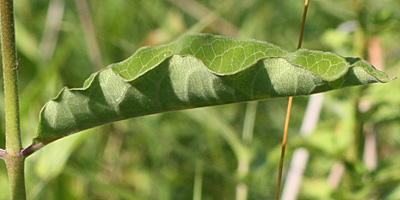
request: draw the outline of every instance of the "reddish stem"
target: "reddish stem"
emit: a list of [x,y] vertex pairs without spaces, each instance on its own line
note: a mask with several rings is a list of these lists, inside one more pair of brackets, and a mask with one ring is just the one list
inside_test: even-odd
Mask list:
[[[278,200],[279,199],[281,183],[283,167],[284,158],[286,146],[287,136],[290,119],[291,110],[292,106],[293,98],[292,96],[289,98],[286,116],[284,132],[282,144],[281,156],[280,161],[278,179],[276,196],[276,200]],[[302,45],[302,42],[305,24],[307,12],[308,8],[309,0],[305,0],[305,5],[303,13],[301,28],[301,30],[298,45],[298,49],[300,49]]]

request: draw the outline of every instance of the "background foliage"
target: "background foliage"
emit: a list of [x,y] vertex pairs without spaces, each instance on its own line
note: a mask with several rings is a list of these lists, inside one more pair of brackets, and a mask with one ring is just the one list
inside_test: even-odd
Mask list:
[[[247,184],[250,199],[270,199],[274,196],[287,99],[274,99],[253,104],[237,104],[141,117],[89,130],[66,138],[51,144],[29,158],[26,163],[28,199],[189,199],[199,197],[196,190],[201,182],[202,199],[234,199],[236,186],[240,180]],[[202,32],[269,41],[292,51],[296,49],[303,8],[303,1],[255,0],[190,1],[178,0],[99,1],[91,0],[39,0],[32,2],[15,0],[17,45],[20,62],[21,125],[24,146],[29,145],[36,131],[39,111],[45,102],[56,95],[62,86],[79,87],[90,74],[112,63],[123,60],[132,54],[142,45],[158,45],[170,42],[183,34],[191,32]],[[400,199],[400,161],[394,158],[400,157],[400,114],[400,89],[398,80],[387,84],[344,89],[326,94],[318,127],[310,137],[304,139],[298,135],[309,96],[295,98],[292,114],[285,170],[289,167],[289,160],[294,148],[302,146],[310,150],[310,161],[305,173],[299,198],[318,199],[324,198],[381,199]],[[368,57],[367,50],[383,49],[383,66],[390,76],[399,76],[400,58],[400,2],[393,0],[313,0],[310,4],[303,44],[304,48],[332,51],[342,55]],[[363,157],[364,139],[372,132],[376,137],[377,155],[376,168],[366,167]],[[253,138],[250,142],[241,140],[246,110],[255,114]],[[346,169],[338,187],[331,187],[328,177],[337,162],[343,163]],[[0,199],[9,199],[8,184],[4,162],[0,162]],[[242,178],[237,172],[238,160],[251,159],[249,173]],[[4,149],[4,112],[1,112],[0,147]],[[256,106],[256,110],[246,109],[248,105]],[[3,99],[0,108],[4,110]],[[378,47],[372,47],[375,41]]]

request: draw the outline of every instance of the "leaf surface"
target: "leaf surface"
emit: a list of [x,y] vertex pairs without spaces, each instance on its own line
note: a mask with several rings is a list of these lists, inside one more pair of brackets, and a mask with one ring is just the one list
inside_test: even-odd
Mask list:
[[145,47],[140,49],[127,60],[112,65],[91,75],[85,82],[82,88],[64,89],[53,99],[46,103],[41,111],[37,135],[33,141],[33,145],[40,143],[44,144],[73,133],[103,124],[134,117],[169,111],[265,99],[279,97],[306,95],[352,86],[378,82],[387,82],[391,80],[385,73],[377,70],[369,63],[359,58],[347,58],[331,53],[301,49],[291,53],[273,44],[252,40],[236,40],[221,36],[197,34],[185,36],[172,43],[157,47]]

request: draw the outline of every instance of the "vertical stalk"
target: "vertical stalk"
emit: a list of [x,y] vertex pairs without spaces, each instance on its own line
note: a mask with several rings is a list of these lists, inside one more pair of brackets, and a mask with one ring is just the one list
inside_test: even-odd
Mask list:
[[[243,179],[247,177],[249,172],[250,163],[252,158],[248,156],[248,154],[244,155],[246,156],[242,156],[238,157],[238,167],[237,172],[239,179],[239,181],[236,187],[236,200],[247,200],[248,196],[248,189],[247,185]],[[244,120],[244,124],[242,134],[242,140],[245,145],[251,145],[254,130],[255,118],[256,116],[258,101],[248,102],[247,105]]]
[[196,163],[195,172],[194,183],[193,196],[193,200],[201,200],[202,198],[202,191],[203,167],[203,162],[201,161],[197,161]]
[[[354,105],[353,109],[355,122],[353,129],[353,137],[352,146],[348,149],[347,160],[354,163],[358,161],[362,160],[365,141],[365,137],[363,128],[364,122],[362,119],[362,114],[359,108],[359,106],[363,92],[367,89],[366,85],[355,90],[353,99]],[[366,1],[364,0],[354,0],[353,2],[354,6],[354,10],[358,13],[358,21],[360,25],[360,29],[356,32],[358,37],[355,44],[358,56],[367,60],[368,60],[368,55],[369,31],[367,25]]]
[[[282,142],[281,155],[279,167],[278,178],[277,185],[276,200],[279,200],[281,183],[283,168],[284,157],[285,153],[287,137],[290,120],[291,111],[292,107],[293,100],[293,96],[290,96],[288,102],[286,117],[285,124],[284,133]],[[302,20],[300,35],[298,43],[298,48],[296,49],[300,49],[302,45],[302,41],[303,37],[305,24],[307,13],[309,2],[309,0],[305,0],[305,2]]]
[[26,199],[24,177],[24,158],[21,153],[21,139],[20,130],[19,111],[18,88],[18,71],[16,55],[15,34],[15,30],[13,0],[1,0],[0,4],[2,44],[3,72],[4,83],[5,103],[6,131],[6,148],[5,159],[7,167],[11,190],[12,199]]

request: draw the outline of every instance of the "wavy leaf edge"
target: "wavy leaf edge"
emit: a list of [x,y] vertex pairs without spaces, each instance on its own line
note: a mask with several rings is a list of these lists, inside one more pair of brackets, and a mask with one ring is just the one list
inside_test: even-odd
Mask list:
[[[220,77],[233,75],[241,72],[253,66],[257,63],[268,59],[279,58],[284,59],[292,65],[306,70],[310,72],[314,75],[325,81],[334,81],[344,76],[352,68],[359,68],[372,77],[376,79],[376,82],[386,83],[396,78],[390,78],[383,72],[374,68],[373,66],[366,61],[360,58],[343,57],[334,53],[315,50],[300,49],[291,53],[278,46],[268,42],[251,39],[243,40],[237,40],[224,36],[205,34],[192,34],[190,35],[186,35],[171,43],[159,46],[147,46],[139,48],[134,54],[125,60],[120,62],[108,65],[107,67],[90,75],[85,81],[82,88],[73,88],[63,87],[58,94],[44,105],[41,110],[39,116],[39,125],[42,119],[43,112],[51,101],[57,102],[63,93],[67,90],[71,92],[78,91],[84,91],[91,87],[94,80],[101,72],[112,69],[111,70],[122,80],[129,83],[138,79],[162,64],[164,62],[174,56],[187,57],[192,57],[201,62],[204,67],[210,72]],[[144,51],[148,50],[152,50],[155,48],[163,48],[174,44],[191,37],[206,37],[210,39],[219,39],[230,40],[234,42],[250,42],[274,47],[283,52],[287,56],[268,56],[260,57],[244,67],[230,73],[223,73],[217,72],[212,69],[201,59],[192,54],[186,54],[172,53],[159,61],[137,75],[131,78],[122,77],[121,71],[118,71],[118,67],[125,64]],[[308,68],[300,64],[293,62],[289,57],[303,52],[319,54],[331,56],[344,60],[349,63],[351,63],[350,59],[354,60],[353,64],[349,64],[341,73],[337,74],[337,76],[330,79],[312,71]],[[32,145],[39,144],[44,145],[62,137],[75,133],[73,132],[61,135],[56,135],[51,138],[39,141],[40,128],[39,128],[36,136],[33,140]]]

